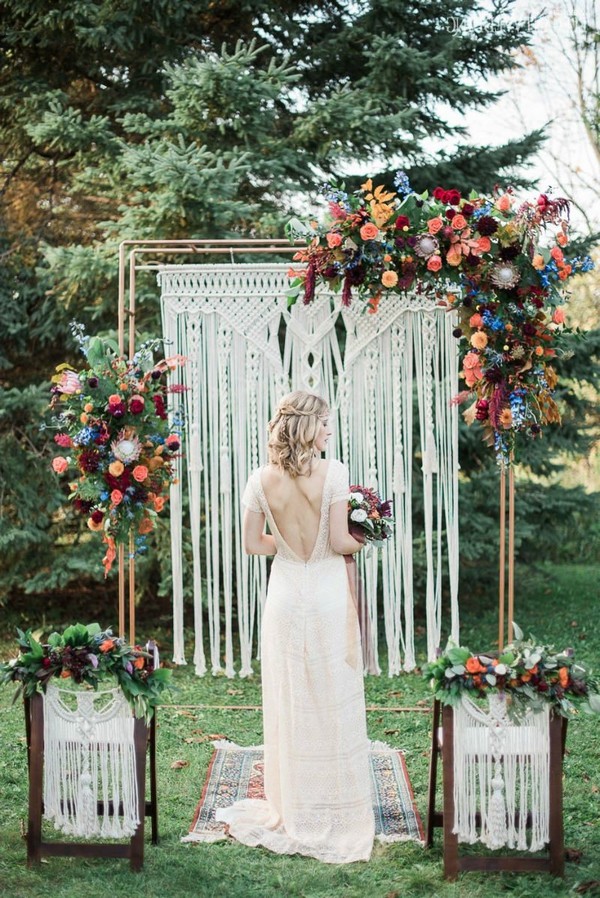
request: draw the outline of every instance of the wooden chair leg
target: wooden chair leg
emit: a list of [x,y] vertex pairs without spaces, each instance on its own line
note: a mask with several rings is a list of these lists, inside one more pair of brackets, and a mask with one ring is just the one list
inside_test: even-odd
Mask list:
[[42,821],[42,809],[43,793],[42,789],[43,775],[43,754],[44,750],[43,729],[43,703],[41,695],[34,695],[27,703],[27,713],[29,718],[28,731],[29,789],[28,825],[27,838],[27,858],[28,866],[41,863]]
[[454,718],[452,708],[444,707],[442,712],[443,722],[443,745],[442,758],[443,780],[443,833],[444,855],[444,877],[449,880],[456,880],[459,871],[458,836],[453,832],[454,822],[454,795],[453,738]]
[[134,722],[134,737],[136,772],[138,795],[138,811],[139,823],[135,833],[131,839],[130,846],[130,867],[132,871],[138,872],[142,869],[144,853],[144,838],[146,805],[145,794],[146,766],[146,756],[148,736],[147,728],[144,721],[136,718]]
[[429,770],[427,817],[427,825],[425,846],[430,849],[433,844],[436,810],[436,794],[438,761],[439,755],[438,732],[440,724],[440,702],[436,699],[433,706],[431,752]]
[[151,836],[152,844],[158,844],[158,813],[157,790],[156,751],[157,715],[156,708],[150,724],[149,752],[150,774],[150,806],[151,828]]
[[564,748],[564,732],[563,719],[556,715],[552,715],[550,722],[550,737],[549,753],[550,771],[549,794],[549,838],[550,872],[556,877],[564,877],[564,834],[563,819],[562,756]]

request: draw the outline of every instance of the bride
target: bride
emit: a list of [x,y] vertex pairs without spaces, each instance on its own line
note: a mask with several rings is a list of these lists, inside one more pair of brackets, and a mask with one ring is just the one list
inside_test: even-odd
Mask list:
[[244,491],[243,540],[247,554],[275,555],[271,570],[261,633],[265,800],[246,799],[217,812],[217,819],[227,822],[230,834],[245,845],[261,845],[280,854],[300,853],[333,864],[369,859],[374,837],[360,636],[357,615],[350,594],[343,555],[358,552],[363,544],[349,534],[347,525],[348,471],[339,461],[320,459],[331,434],[327,403],[311,393],[296,391],[282,398],[269,425],[268,464],[254,471]]

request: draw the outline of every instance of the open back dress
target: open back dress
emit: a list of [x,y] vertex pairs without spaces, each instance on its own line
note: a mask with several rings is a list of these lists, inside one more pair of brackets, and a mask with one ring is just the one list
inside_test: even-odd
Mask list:
[[349,498],[348,470],[339,462],[330,459],[324,479],[318,535],[308,561],[301,559],[283,539],[267,502],[259,468],[250,476],[242,501],[250,511],[264,514],[278,549],[271,568],[261,632],[261,658],[264,729],[264,770],[265,800],[246,799],[218,812],[217,818],[228,823],[230,835],[248,846],[261,845],[280,854],[300,853],[330,863],[344,863],[369,859],[374,839],[374,817],[372,807],[361,650],[358,619],[350,593],[344,557],[332,550],[329,537],[329,509],[332,504]]

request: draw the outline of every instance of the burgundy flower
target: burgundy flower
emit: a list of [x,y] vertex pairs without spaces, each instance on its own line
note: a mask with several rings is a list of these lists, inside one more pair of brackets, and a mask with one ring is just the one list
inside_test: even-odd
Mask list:
[[443,197],[446,192],[442,187],[439,186],[434,189],[433,193],[433,197],[438,200],[442,200]]
[[410,222],[407,216],[401,215],[396,218],[395,227],[398,231],[406,227],[410,227]]
[[503,379],[503,375],[501,370],[497,367],[489,367],[484,373],[484,378],[490,383],[499,384]]
[[92,521],[97,524],[102,522],[104,518],[104,513],[100,510],[94,510],[96,511],[92,512],[91,517]]
[[129,409],[132,414],[139,414],[143,412],[144,408],[144,402],[143,397],[135,396],[131,398],[129,405]]
[[349,306],[351,303],[351,298],[352,294],[351,292],[352,282],[348,273],[344,280],[343,284],[341,301],[343,306]]
[[91,508],[93,503],[91,501],[79,499],[75,499],[73,503],[76,510],[84,514],[88,514]]
[[108,409],[108,413],[112,415],[116,418],[123,417],[126,411],[126,407],[125,403],[121,401],[120,403],[109,404]]
[[536,334],[537,330],[535,326],[531,322],[526,322],[522,327],[522,333],[526,336],[532,337]]
[[462,337],[462,330],[459,326],[452,331],[452,335],[456,338],[458,339],[458,338]]
[[498,229],[498,224],[493,217],[484,215],[477,222],[476,228],[480,235],[485,236],[492,236]]
[[116,489],[123,493],[130,485],[130,473],[127,467],[119,477],[113,476],[108,470],[104,474],[104,480],[111,491]]
[[92,448],[90,449],[84,449],[81,453],[78,460],[79,467],[83,472],[90,473],[97,471],[100,463],[100,454],[97,449]]
[[304,297],[303,303],[307,305],[314,299],[316,282],[316,267],[314,262],[310,262],[306,271]]
[[98,378],[94,376],[93,376],[89,378],[88,377],[87,383],[88,387],[92,389],[95,389],[98,385]]
[[151,379],[156,381],[160,379],[162,375],[162,372],[158,369],[156,368],[152,370],[151,375]]
[[455,216],[457,214],[456,210],[455,210],[451,208],[447,208],[445,212],[445,216],[447,219],[451,221]]
[[484,421],[488,418],[489,408],[489,402],[484,399],[479,399],[476,404],[476,410],[475,415],[476,419],[480,421]]
[[468,217],[472,215],[475,209],[475,207],[470,203],[466,203],[462,206],[461,210],[462,214],[466,217]]
[[503,247],[500,251],[500,257],[501,259],[510,261],[518,256],[520,252],[520,246],[513,244]]
[[155,408],[155,412],[156,416],[164,420],[167,418],[167,414],[164,401],[163,396],[159,394],[152,397]]
[[399,248],[403,248],[407,242],[404,237],[398,236],[394,239],[395,246]]
[[452,205],[456,205],[460,202],[461,196],[460,192],[455,189],[450,189],[448,193],[447,199],[444,201]]
[[469,254],[466,258],[465,261],[467,265],[473,268],[479,266],[481,262],[481,258],[473,254]]
[[332,279],[337,276],[339,272],[335,266],[329,266],[323,269],[322,274],[325,279]]

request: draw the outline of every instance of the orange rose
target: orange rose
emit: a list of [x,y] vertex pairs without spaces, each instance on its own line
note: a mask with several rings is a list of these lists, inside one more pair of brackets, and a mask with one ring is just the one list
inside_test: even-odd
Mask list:
[[441,257],[437,255],[432,255],[429,259],[427,263],[427,269],[433,272],[439,272],[442,266],[442,261]]
[[482,236],[477,239],[477,250],[482,253],[485,252],[489,252],[491,248],[491,240],[486,236]]
[[155,511],[159,513],[162,511],[167,500],[165,497],[160,496],[156,496],[153,501],[153,506]]
[[474,328],[478,328],[483,327],[484,323],[482,316],[478,313],[474,313],[469,320],[470,327]]
[[124,466],[122,462],[118,460],[116,460],[109,465],[109,472],[113,477],[118,477],[122,474],[124,470]]
[[381,279],[383,284],[387,288],[391,288],[395,286],[398,282],[398,276],[396,272],[391,270],[387,270],[383,272]]
[[86,413],[82,413],[80,416],[80,422],[84,425],[88,423],[89,419],[89,417]]
[[561,247],[565,247],[568,243],[568,239],[567,235],[561,232],[559,232],[556,237],[556,241]]
[[109,396],[108,400],[108,404],[111,405],[116,405],[121,403],[122,399],[122,397],[118,394],[113,394]]
[[89,403],[89,402],[84,405],[84,411],[89,413],[90,412],[93,410],[93,403]]
[[61,474],[65,472],[68,467],[68,460],[60,455],[52,460],[52,468],[56,473]]
[[104,653],[106,653],[114,649],[115,643],[114,639],[109,638],[103,641],[99,646],[99,650]]
[[457,214],[452,218],[451,223],[452,228],[456,230],[461,230],[467,227],[467,222],[463,215]]
[[477,331],[471,336],[470,341],[471,345],[476,349],[481,350],[486,347],[488,342],[488,338],[486,334],[482,331]]
[[544,350],[542,346],[538,345],[539,346],[536,346],[534,351],[536,356],[541,356],[544,354]]
[[339,233],[335,232],[329,232],[326,236],[328,246],[331,250],[341,245],[342,241],[342,237]]
[[430,234],[433,235],[439,232],[443,228],[444,224],[443,219],[439,216],[428,220],[427,224],[428,228]]
[[60,678],[68,678],[72,675],[70,670],[65,670],[63,669],[60,674]]
[[563,324],[565,321],[565,313],[563,307],[557,307],[554,311],[552,315],[552,321],[556,324]]
[[137,669],[143,669],[145,665],[145,661],[144,657],[137,657],[133,662],[133,666]]
[[558,246],[554,246],[550,252],[550,256],[558,263],[564,262],[564,257],[561,248]]
[[537,270],[543,270],[546,264],[543,256],[539,254],[535,254],[532,260],[532,266]]
[[104,525],[102,521],[96,522],[90,517],[87,521],[87,525],[89,529],[95,532],[99,532],[104,529]]
[[144,465],[137,465],[133,470],[132,474],[134,479],[138,482],[143,482],[147,478],[149,473],[148,468]]
[[360,230],[360,234],[361,238],[366,241],[374,239],[379,235],[379,230],[376,225],[371,223],[367,223],[362,226]]
[[560,685],[565,689],[568,685],[570,677],[568,668],[564,667],[560,667],[558,673]]
[[465,665],[467,672],[474,674],[482,672],[484,669],[478,659],[474,657],[472,657],[467,660]]
[[496,202],[496,207],[499,211],[504,212],[508,212],[512,205],[512,197],[508,194],[503,194]]
[[123,499],[123,495],[121,491],[115,488],[111,493],[110,497],[112,505],[115,506],[119,505]]

